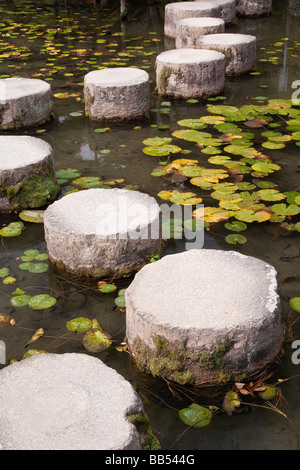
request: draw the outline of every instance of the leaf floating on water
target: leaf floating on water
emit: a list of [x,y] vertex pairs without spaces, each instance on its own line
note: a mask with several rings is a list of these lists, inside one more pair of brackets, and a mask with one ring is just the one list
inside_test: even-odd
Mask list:
[[240,406],[240,402],[238,393],[233,391],[228,391],[230,392],[227,392],[224,398],[222,406],[224,411],[229,415],[231,416],[234,411]]
[[300,297],[294,297],[292,298],[291,298],[289,302],[291,307],[292,307],[292,309],[299,313],[300,313]]
[[15,307],[22,307],[27,306],[31,297],[32,296],[28,295],[22,294],[24,295],[16,295],[11,299],[10,303]]
[[267,385],[266,383],[265,388],[265,390],[263,391],[258,392],[259,397],[265,400],[271,400],[276,397],[277,393],[276,387],[272,385]]
[[19,217],[24,221],[26,222],[39,223],[43,223],[44,221],[44,212],[46,211],[40,210],[23,210],[23,211],[19,213]]
[[1,268],[0,271],[0,278],[3,278],[9,275],[10,271],[9,268]]
[[185,408],[179,411],[179,417],[186,425],[191,426],[197,428],[201,428],[206,426],[210,424],[212,417],[212,411],[209,409],[201,406],[197,404],[193,403],[187,408]]
[[38,354],[48,354],[48,352],[44,350],[30,349],[23,355],[23,359],[31,357]]
[[52,307],[56,304],[56,298],[52,297],[47,294],[40,294],[30,298],[28,305],[31,308],[35,310],[40,310]]
[[90,319],[83,317],[78,317],[76,318],[71,320],[67,322],[66,326],[69,331],[72,331],[78,333],[85,332],[91,328],[92,328],[92,322]]
[[14,324],[14,320],[10,315],[6,314],[0,314],[0,328],[10,325],[12,325]]
[[118,296],[115,300],[115,304],[120,308],[125,308],[126,306],[125,295],[126,289],[122,289],[118,291]]
[[97,353],[109,348],[111,346],[112,342],[110,336],[102,331],[96,328],[91,328],[86,332],[82,341],[83,346],[84,346],[87,351],[93,353]]
[[242,235],[238,234],[231,234],[227,236],[226,237],[225,239],[227,243],[234,244],[243,244],[247,242],[247,238]]
[[23,222],[12,222],[7,226],[3,227],[0,231],[0,235],[3,237],[14,237],[19,235],[22,233],[24,226]]
[[16,282],[16,279],[15,278],[11,276],[7,276],[3,281],[4,284],[7,285],[12,284]]
[[115,291],[116,291],[117,288],[118,287],[113,284],[105,283],[103,283],[99,285],[99,291],[103,293],[111,293]]
[[25,346],[25,348],[30,344],[36,341],[44,335],[44,330],[41,328],[39,328],[29,340]]

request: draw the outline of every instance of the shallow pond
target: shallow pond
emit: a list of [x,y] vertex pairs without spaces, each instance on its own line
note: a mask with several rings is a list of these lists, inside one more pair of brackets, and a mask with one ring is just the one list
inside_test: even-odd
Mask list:
[[[35,77],[50,81],[54,95],[54,119],[40,129],[30,129],[24,133],[42,138],[52,145],[55,155],[56,169],[75,168],[84,176],[98,176],[105,180],[124,180],[119,186],[133,186],[155,197],[163,190],[193,191],[203,198],[205,206],[213,204],[210,193],[191,185],[188,180],[178,183],[151,174],[156,167],[169,159],[145,155],[143,141],[150,137],[169,137],[180,128],[177,121],[190,118],[197,119],[208,114],[206,106],[217,104],[238,106],[267,103],[269,99],[290,99],[299,86],[294,82],[300,79],[300,46],[299,37],[300,17],[289,14],[284,1],[275,1],[271,17],[256,19],[242,19],[229,30],[256,35],[258,43],[255,73],[238,78],[227,78],[223,99],[216,103],[209,101],[188,102],[158,97],[155,90],[155,56],[163,50],[173,48],[175,44],[163,37],[163,7],[152,4],[130,8],[126,20],[120,21],[118,15],[118,2],[108,2],[97,7],[80,2],[46,0],[42,2],[0,0],[0,78],[12,76]],[[274,409],[264,402],[245,396],[248,405],[230,416],[220,410],[213,418],[209,426],[202,429],[188,428],[179,418],[178,411],[193,402],[221,407],[226,388],[218,394],[200,388],[196,396],[192,390],[169,386],[166,382],[145,375],[137,371],[126,351],[119,350],[125,334],[125,311],[115,305],[116,294],[100,294],[96,281],[85,281],[54,270],[50,265],[45,273],[31,273],[18,268],[25,251],[31,249],[46,253],[42,224],[25,222],[25,229],[20,236],[0,239],[0,268],[7,268],[16,281],[12,284],[0,284],[0,313],[10,314],[16,321],[14,326],[1,329],[1,340],[5,341],[7,360],[22,360],[28,340],[40,327],[46,332],[32,347],[49,352],[86,352],[79,339],[67,331],[66,324],[70,319],[82,316],[98,319],[100,325],[113,337],[113,345],[96,356],[129,380],[142,398],[154,432],[159,439],[163,449],[198,450],[209,449],[297,449],[300,429],[300,365],[293,364],[291,340],[300,338],[300,323],[295,323],[289,333],[282,365],[270,382],[290,378],[280,384],[281,398]],[[88,71],[111,66],[136,66],[149,72],[151,81],[151,111],[149,120],[127,124],[92,124],[84,117],[83,78]],[[247,243],[232,246],[225,239],[229,233],[221,222],[205,231],[204,248],[235,250],[264,260],[276,267],[282,304],[283,318],[291,321],[289,298],[300,295],[299,232],[290,232],[281,237],[274,224],[249,224],[245,233]],[[267,180],[273,182],[279,191],[300,191],[299,176],[299,146],[289,143],[284,147],[266,152],[281,169],[267,176]],[[57,298],[57,304],[50,309],[34,310],[28,307],[12,307],[12,292],[18,287],[30,295],[45,293]],[[193,143],[172,140],[188,152],[183,158],[198,159],[203,165],[209,155],[203,154]],[[193,244],[180,239],[169,241],[165,254],[193,248]],[[1,215],[1,226],[19,219],[17,215]],[[130,278],[117,283],[119,289],[127,287]],[[102,127],[110,127],[106,132],[94,132]]]

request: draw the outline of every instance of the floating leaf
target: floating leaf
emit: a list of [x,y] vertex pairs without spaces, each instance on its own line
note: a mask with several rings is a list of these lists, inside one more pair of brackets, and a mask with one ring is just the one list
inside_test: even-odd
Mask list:
[[270,219],[271,218],[271,214],[267,212],[263,211],[256,211],[244,209],[237,211],[234,215],[234,216],[237,220],[248,223],[257,222],[259,223],[264,222]]
[[103,184],[102,179],[99,177],[93,176],[89,176],[87,177],[81,177],[76,179],[72,181],[72,184],[77,185],[81,187],[86,189],[90,188],[94,188],[101,187]]
[[233,415],[231,414],[240,406],[240,402],[238,393],[233,391],[228,391],[230,392],[227,392],[224,398],[222,406],[224,411],[229,415]]
[[66,326],[69,331],[72,331],[78,333],[85,332],[91,328],[92,326],[92,322],[90,319],[83,317],[78,317],[76,318],[71,320],[66,323]]
[[44,212],[46,211],[40,210],[23,210],[23,211],[19,213],[19,216],[23,221],[35,223],[43,223],[44,221]]
[[30,349],[24,354],[23,358],[25,358],[23,359],[31,357],[35,355],[42,354],[48,354],[48,352],[44,350]]
[[16,280],[15,278],[11,276],[7,276],[3,281],[3,283],[7,285],[12,284],[17,281]]
[[13,292],[12,291],[12,295],[22,295],[26,293],[22,290],[23,289],[18,288]]
[[0,231],[0,235],[3,237],[12,237],[17,236],[21,234],[24,227],[24,226],[23,222],[12,222],[7,226],[3,227]]
[[172,140],[172,138],[166,137],[156,137],[152,138],[148,138],[143,141],[143,145],[144,144],[147,146],[158,146],[163,145],[170,144]]
[[55,305],[57,300],[53,297],[52,297],[47,294],[40,294],[30,298],[28,305],[31,309],[37,310],[49,308]]
[[276,397],[277,393],[276,387],[272,385],[264,385],[265,389],[264,391],[261,391],[258,393],[259,397],[265,400],[271,400]]
[[103,133],[108,131],[111,129],[108,127],[104,127],[106,128],[98,128],[94,130],[94,132],[99,133]]
[[10,271],[9,268],[1,268],[0,271],[0,278],[3,278],[9,275]]
[[110,293],[114,292],[117,288],[118,287],[113,284],[105,283],[99,285],[99,291],[103,293]]
[[44,335],[44,330],[41,328],[39,328],[29,340],[25,346],[26,347],[30,344],[36,341],[41,337]]
[[0,314],[0,328],[10,325],[12,325],[14,319],[9,315],[4,314]]
[[185,408],[179,411],[179,417],[186,425],[191,426],[197,428],[201,428],[206,426],[210,424],[212,417],[212,411],[206,408],[194,403],[193,403],[187,408]]
[[231,235],[227,235],[225,239],[227,243],[234,244],[243,244],[247,242],[247,238],[241,235],[237,234],[229,234]]
[[265,161],[259,161],[261,162],[257,162],[252,165],[252,169],[257,172],[266,173],[272,173],[281,169],[282,168],[278,165],[273,163],[269,163]]
[[61,169],[56,171],[56,177],[58,181],[59,184],[63,184],[68,181],[73,179],[78,178],[82,175],[81,174],[78,170],[72,168],[69,168],[65,169]]
[[205,123],[200,119],[184,119],[177,122],[177,124],[181,126],[187,127],[192,129],[199,130],[203,129],[207,127]]
[[300,297],[294,297],[292,298],[291,298],[289,302],[291,307],[297,312],[300,313]]
[[296,215],[300,213],[300,207],[294,204],[288,205],[287,205],[283,203],[281,204],[275,204],[272,206],[272,210],[275,214],[279,215],[290,216]]
[[29,301],[32,298],[30,297],[32,296],[23,294],[24,295],[14,295],[16,296],[12,298],[10,302],[14,307],[22,307],[28,305]]
[[225,224],[225,227],[229,230],[238,232],[243,231],[247,229],[247,225],[245,223],[238,221],[232,221],[234,222],[230,223],[229,222]]
[[198,219],[202,219],[206,222],[212,223],[219,222],[226,220],[230,218],[232,214],[230,212],[223,209],[219,207],[218,208],[214,207],[204,207],[204,210],[203,208],[197,209],[193,212],[193,216],[196,220]]
[[169,145],[163,145],[149,146],[144,148],[143,151],[145,154],[153,156],[167,156],[171,153],[177,153],[181,152],[181,148],[175,145],[167,144]]
[[87,351],[93,353],[97,353],[102,351],[110,347],[112,343],[111,339],[108,334],[105,333],[96,328],[91,328],[86,332],[82,341],[83,346],[84,346]]
[[286,196],[278,191],[279,190],[269,189],[262,189],[257,192],[257,196],[258,195],[260,199],[267,201],[278,201],[286,198]]
[[48,269],[48,264],[44,263],[38,263],[27,262],[19,264],[19,268],[22,270],[25,270],[30,272],[31,273],[43,273],[47,271]]

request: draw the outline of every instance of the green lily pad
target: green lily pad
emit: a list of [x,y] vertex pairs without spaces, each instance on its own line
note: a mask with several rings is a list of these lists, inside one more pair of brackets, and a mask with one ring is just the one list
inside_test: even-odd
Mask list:
[[44,212],[46,211],[40,210],[23,210],[23,211],[19,213],[19,216],[23,221],[35,223],[43,223],[44,221]]
[[24,255],[27,257],[31,257],[32,260],[36,255],[40,254],[39,253],[39,250],[33,249],[28,250],[24,251]]
[[172,135],[177,138],[192,142],[199,143],[200,143],[205,139],[212,138],[212,135],[208,133],[195,130],[184,130],[186,129],[182,130],[174,131]]
[[258,195],[260,199],[267,201],[278,201],[286,198],[286,197],[282,192],[281,194],[278,190],[270,189],[263,189],[258,191],[257,190],[257,195]]
[[238,393],[234,391],[230,391],[228,392],[227,392],[224,398],[222,406],[224,411],[229,415],[233,415],[231,414],[239,407],[241,403],[240,402]]
[[104,127],[106,128],[98,128],[94,130],[94,132],[99,133],[103,133],[108,131],[111,129],[108,127]]
[[113,284],[105,283],[106,284],[101,284],[99,287],[99,291],[103,293],[111,293],[117,290],[117,286]]
[[85,334],[83,338],[82,343],[85,348],[88,352],[95,353],[97,353],[109,348],[111,346],[112,342],[110,336],[102,331],[96,328],[90,328]]
[[16,282],[16,278],[15,278],[11,276],[8,276],[4,278],[3,282],[5,285],[14,284],[12,283]]
[[88,177],[83,177],[77,178],[71,182],[73,183],[71,184],[77,185],[81,187],[86,189],[93,188],[101,187],[103,184],[102,179],[99,177],[94,176],[90,176]]
[[9,275],[10,271],[9,268],[1,268],[0,271],[0,278],[3,278]]
[[276,387],[273,385],[263,385],[265,384],[261,385],[266,388],[264,389],[266,390],[258,392],[259,397],[265,400],[271,400],[276,397],[277,393]]
[[72,331],[78,333],[85,332],[91,328],[92,326],[92,322],[90,319],[83,317],[78,317],[71,320],[66,323],[66,326],[69,331]]
[[147,146],[159,146],[163,145],[170,144],[172,140],[172,138],[166,137],[155,137],[153,138],[148,138],[143,141],[143,144]]
[[236,234],[229,234],[231,235],[227,235],[225,239],[227,243],[234,244],[243,244],[247,242],[247,238],[242,235]]
[[207,408],[201,406],[197,404],[193,403],[187,408],[185,408],[179,411],[179,417],[186,425],[191,426],[197,428],[201,428],[206,426],[210,424],[212,417],[212,411]]
[[149,146],[144,148],[143,151],[145,154],[153,156],[167,156],[171,153],[177,153],[181,152],[181,148],[175,145],[167,144],[169,145],[163,145]]
[[3,227],[0,231],[0,235],[3,237],[13,237],[17,236],[21,234],[24,227],[24,226],[23,222],[12,222],[7,226]]
[[23,289],[17,288],[13,293],[12,291],[12,295],[16,296],[17,295],[22,295],[26,293],[22,290]]
[[17,295],[11,299],[10,303],[15,307],[22,307],[28,305],[29,301],[32,298],[30,297],[32,296],[23,294],[24,295]]
[[234,217],[238,220],[247,223],[257,222],[259,223],[264,222],[270,219],[271,218],[271,214],[265,211],[254,211],[245,209],[237,211],[234,215]]
[[287,205],[283,203],[281,204],[275,204],[272,206],[272,210],[275,214],[279,215],[290,216],[298,215],[300,212],[300,207],[294,204]]
[[281,169],[282,168],[278,165],[273,163],[268,163],[264,161],[259,161],[261,162],[257,162],[252,165],[252,169],[256,172],[265,173],[272,173]]
[[238,221],[234,221],[231,223],[229,222],[225,224],[225,227],[229,230],[237,232],[243,231],[247,229],[247,225],[245,223]]
[[292,298],[291,298],[289,302],[291,307],[297,312],[300,313],[300,297],[294,297]]
[[55,305],[57,300],[53,297],[52,297],[47,294],[41,294],[34,296],[29,300],[28,305],[31,309],[37,310],[49,308]]
[[187,127],[192,129],[199,130],[203,129],[207,127],[206,124],[199,119],[184,119],[177,122],[177,124],[181,126]]
[[38,263],[27,262],[19,264],[19,268],[22,270],[25,270],[30,272],[31,273],[43,273],[47,271],[48,269],[48,264],[44,263]]

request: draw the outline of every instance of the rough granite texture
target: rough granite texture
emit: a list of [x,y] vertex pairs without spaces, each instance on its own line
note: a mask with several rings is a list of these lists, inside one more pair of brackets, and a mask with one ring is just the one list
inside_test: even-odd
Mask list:
[[[234,251],[200,249],[167,256],[154,263],[146,266],[137,274],[126,292],[126,333],[128,344],[136,360],[140,359],[138,346],[141,340],[148,352],[148,357],[153,358],[163,347],[164,341],[170,350],[177,351],[181,348],[183,357],[187,356],[183,365],[192,372],[195,381],[199,381],[217,378],[220,373],[249,374],[261,369],[274,360],[281,348],[283,339],[281,320],[280,301],[277,291],[276,271],[272,266],[256,258],[242,255]],[[225,352],[219,365],[208,369],[202,366],[198,357],[216,358],[216,352],[226,345]]]
[[[59,188],[56,182],[53,152],[52,147],[42,139],[29,136],[0,136],[0,210],[9,211],[28,208],[39,207],[55,197]],[[23,191],[27,184],[29,191]]]
[[224,54],[226,58],[226,65],[225,72],[227,76],[238,76],[249,72],[255,64],[256,60],[256,50],[257,44],[256,37],[251,35],[232,33],[225,33],[221,34],[209,34],[200,38],[196,42],[196,47],[202,49],[209,49],[218,51]]
[[223,19],[219,18],[186,18],[181,20],[177,21],[176,26],[176,33],[175,44],[177,49],[182,48],[197,48],[197,40],[201,37],[207,34],[224,33],[225,29],[225,23]]
[[90,119],[100,121],[119,121],[137,119],[142,118],[148,115],[150,106],[150,93],[149,76],[146,71],[134,68],[124,67],[116,67],[118,68],[105,69],[89,72],[84,79],[84,94],[86,106],[86,114]]
[[65,354],[48,354],[42,353],[5,367],[0,371],[0,447],[4,450],[141,450],[139,431],[128,419],[132,415],[143,413],[143,406],[140,399],[130,384],[114,370],[105,365],[100,359],[84,354],[69,353]]
[[25,78],[8,78],[0,80],[0,128],[4,130],[24,128],[32,126],[36,126],[44,122],[50,118],[53,105],[53,101],[52,92],[50,84],[42,80]]
[[236,4],[237,12],[240,15],[251,17],[256,17],[270,14],[272,6],[272,0],[237,0],[237,6]]
[[201,2],[191,2],[178,2],[170,3],[165,6],[164,33],[166,37],[175,38],[176,34],[176,22],[181,19],[185,18],[196,17],[221,17],[221,7],[217,3],[213,1]]
[[220,52],[209,50],[200,50],[187,48],[185,49],[174,49],[163,52],[156,57],[156,82],[159,95],[172,96],[176,98],[204,98],[219,93],[223,90],[225,82],[225,56]]
[[[236,0],[213,0],[213,4],[214,3],[221,7],[221,17],[225,22],[226,23],[231,23],[234,18],[235,18],[236,14]],[[200,3],[198,2],[204,3],[208,0],[195,0],[195,2]]]
[[159,206],[154,198],[140,192],[122,189],[90,189],[70,194],[55,202],[46,209],[44,216],[45,237],[49,254],[51,261],[59,267],[71,273],[84,276],[101,277],[109,274],[122,275],[136,270],[143,266],[152,251],[160,251],[161,247],[160,222],[160,213]]

